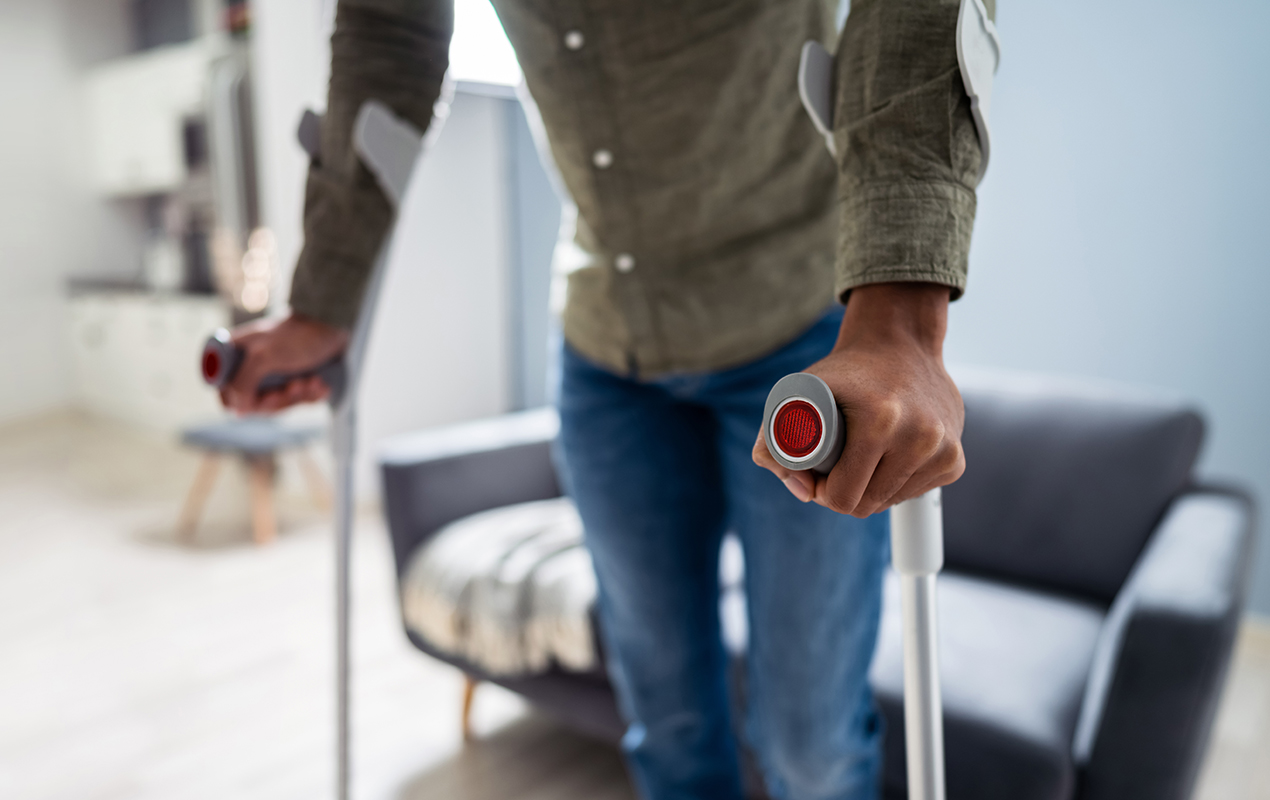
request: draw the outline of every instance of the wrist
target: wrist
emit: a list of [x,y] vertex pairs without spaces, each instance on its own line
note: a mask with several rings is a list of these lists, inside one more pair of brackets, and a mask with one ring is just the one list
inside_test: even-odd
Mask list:
[[950,299],[950,287],[934,283],[897,282],[865,285],[851,290],[835,350],[862,347],[915,348],[934,358],[942,359],[942,347],[947,326],[947,312]]

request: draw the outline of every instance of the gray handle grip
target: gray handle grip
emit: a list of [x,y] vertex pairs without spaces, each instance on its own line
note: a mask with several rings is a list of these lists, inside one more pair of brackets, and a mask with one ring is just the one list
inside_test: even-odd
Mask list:
[[846,424],[829,388],[821,378],[808,373],[794,373],[779,380],[770,392],[765,405],[762,431],[769,451],[777,462],[788,469],[798,471],[812,470],[827,476],[840,457],[846,440]]

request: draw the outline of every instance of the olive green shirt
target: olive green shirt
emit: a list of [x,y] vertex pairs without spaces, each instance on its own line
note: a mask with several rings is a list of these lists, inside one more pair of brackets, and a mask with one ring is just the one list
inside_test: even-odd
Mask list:
[[[552,154],[577,210],[575,247],[558,248],[555,268],[569,277],[563,321],[565,338],[580,354],[616,370],[644,375],[725,368],[762,356],[796,337],[833,303],[858,285],[917,280],[948,285],[956,297],[965,286],[980,150],[956,55],[957,0],[855,0],[839,38],[827,0],[493,0],[542,118]],[[306,191],[305,240],[290,295],[293,310],[340,327],[352,325],[377,251],[392,221],[392,209],[350,147],[351,124],[364,99],[378,98],[421,129],[429,127],[445,74],[453,14],[450,0],[341,0],[337,12],[328,108],[322,127],[321,161],[312,164]],[[802,44],[817,39],[833,51],[836,42],[834,159],[799,102],[797,75]]]

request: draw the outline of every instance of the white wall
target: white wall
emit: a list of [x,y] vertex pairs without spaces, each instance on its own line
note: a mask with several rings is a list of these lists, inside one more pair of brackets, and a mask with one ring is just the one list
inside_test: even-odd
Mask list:
[[[1092,376],[1161,386],[1193,398],[1207,414],[1210,429],[1200,468],[1205,475],[1235,478],[1254,487],[1263,503],[1270,502],[1270,263],[1265,234],[1270,221],[1270,47],[1270,6],[1260,0],[1223,0],[1202,4],[1154,0],[1078,1],[1065,3],[1005,2],[999,9],[1003,59],[993,98],[993,160],[981,189],[968,292],[953,308],[947,354],[952,361]],[[1255,574],[1254,609],[1270,615],[1270,547],[1263,527]]]
[[140,266],[139,211],[135,204],[103,203],[91,193],[87,179],[87,141],[80,99],[80,78],[86,65],[126,52],[130,44],[126,0],[0,0],[0,174],[0,360],[5,376],[0,382],[0,421],[70,404],[72,389],[70,355],[66,337],[66,278],[71,275],[134,275]]

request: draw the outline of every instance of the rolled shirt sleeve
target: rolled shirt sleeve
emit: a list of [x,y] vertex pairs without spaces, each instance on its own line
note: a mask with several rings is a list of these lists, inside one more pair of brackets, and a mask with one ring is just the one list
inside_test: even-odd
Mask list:
[[448,65],[448,51],[453,25],[453,0],[339,0],[331,43],[332,61],[327,110],[322,123],[320,157],[311,164],[306,185],[304,213],[304,243],[293,278],[290,303],[295,312],[343,329],[353,326],[376,254],[393,220],[394,211],[373,176],[360,161],[352,145],[352,126],[364,101],[375,98],[421,130],[429,128]]
[[[841,300],[854,287],[873,283],[907,281],[933,282],[950,286],[954,300],[965,290],[969,246],[976,208],[976,184],[982,154],[958,64],[956,37],[959,0],[854,0],[838,45],[835,82],[834,137],[838,155],[839,229],[835,290]],[[989,12],[995,14],[995,3],[988,4]]]

